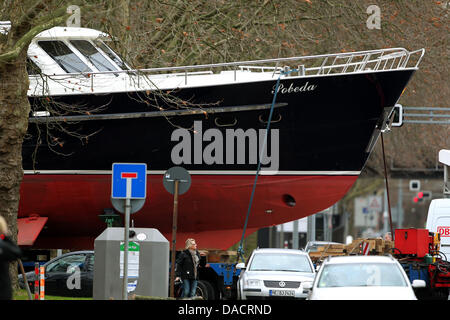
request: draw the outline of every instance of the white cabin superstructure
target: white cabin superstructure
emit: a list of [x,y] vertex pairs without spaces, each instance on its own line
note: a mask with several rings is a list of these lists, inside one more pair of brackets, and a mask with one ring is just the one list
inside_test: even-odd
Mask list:
[[[41,33],[33,39],[29,47],[28,56],[32,64],[36,65],[39,70],[30,74],[30,83],[29,96],[45,96],[142,91],[159,89],[163,90],[180,88],[230,84],[260,81],[272,81],[280,77],[301,78],[331,76],[353,73],[368,73],[412,68],[416,70],[424,53],[424,49],[410,52],[403,48],[385,49],[322,55],[262,60],[214,64],[132,70],[106,43],[112,38],[101,31],[85,28],[63,27],[55,27]],[[412,62],[411,56],[417,57]]]

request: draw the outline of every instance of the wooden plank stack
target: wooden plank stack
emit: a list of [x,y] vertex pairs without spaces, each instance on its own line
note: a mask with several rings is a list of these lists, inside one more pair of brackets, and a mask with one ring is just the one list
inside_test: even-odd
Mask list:
[[237,251],[230,251],[214,249],[210,249],[208,250],[199,250],[200,254],[205,254],[207,257],[207,262],[210,263],[231,263],[236,261],[237,259]]
[[379,255],[392,254],[393,242],[394,241],[384,240],[381,238],[373,238],[365,239],[360,238],[353,240],[351,244],[346,245],[342,244],[334,244],[326,245],[322,247],[318,247],[318,250],[315,252],[310,252],[309,254],[313,262],[322,261],[329,256],[336,256],[357,255],[362,254],[362,248],[365,243],[369,245],[368,250],[368,255]]
[[322,261],[329,256],[343,256],[347,255],[345,251],[346,247],[344,244],[331,244],[320,247],[317,248],[317,251],[313,252],[309,252],[310,257],[313,262]]

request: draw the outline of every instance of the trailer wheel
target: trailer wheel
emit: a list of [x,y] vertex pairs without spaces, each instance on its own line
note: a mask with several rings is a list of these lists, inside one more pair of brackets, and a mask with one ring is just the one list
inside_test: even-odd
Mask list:
[[204,300],[213,300],[215,299],[215,295],[214,288],[210,282],[202,280],[198,280],[196,295],[199,296],[203,297]]

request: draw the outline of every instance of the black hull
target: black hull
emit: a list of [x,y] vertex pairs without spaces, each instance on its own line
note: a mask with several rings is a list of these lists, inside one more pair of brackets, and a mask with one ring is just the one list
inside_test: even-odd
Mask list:
[[[279,163],[276,171],[294,174],[299,172],[344,171],[361,172],[371,150],[369,146],[377,136],[375,128],[387,111],[394,106],[415,70],[407,70],[336,75],[302,78],[288,78],[281,81],[276,102],[288,104],[275,109],[271,129],[279,129]],[[202,133],[211,128],[217,128],[225,138],[227,129],[256,129],[265,129],[269,109],[240,111],[226,113],[174,116],[168,118],[162,117],[84,121],[76,123],[60,122],[66,129],[83,134],[97,132],[87,139],[78,139],[44,123],[29,123],[29,134],[23,144],[23,170],[76,170],[111,170],[112,162],[147,162],[149,171],[163,171],[175,165],[181,165],[189,170],[242,172],[256,170],[256,164],[246,157],[245,163],[238,163],[235,152],[234,162],[226,163],[226,149],[222,157],[224,163],[207,164],[202,158],[196,160],[194,146],[191,151],[191,163],[174,163],[170,153],[179,141],[171,141],[171,136],[176,127],[193,128],[194,121],[201,121]],[[276,80],[189,88],[175,90],[171,93],[181,99],[201,104],[218,103],[217,107],[271,104]],[[145,92],[102,95],[72,95],[53,97],[57,102],[73,105],[82,105],[88,108],[108,105],[101,113],[108,114],[156,111],[138,99],[145,96]],[[30,101],[34,109],[39,108],[41,98],[32,97]],[[47,129],[59,139],[47,141],[46,134]],[[201,150],[211,143],[203,140]],[[39,126],[41,143],[37,148]],[[191,132],[191,140],[194,145],[195,134]],[[272,142],[269,137],[269,155]]]

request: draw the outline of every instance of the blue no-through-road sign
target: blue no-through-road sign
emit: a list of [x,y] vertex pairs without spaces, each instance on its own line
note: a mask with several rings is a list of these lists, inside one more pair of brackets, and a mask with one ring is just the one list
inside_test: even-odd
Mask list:
[[112,187],[111,198],[116,199],[146,199],[146,177],[147,165],[144,163],[113,163],[112,170]]

